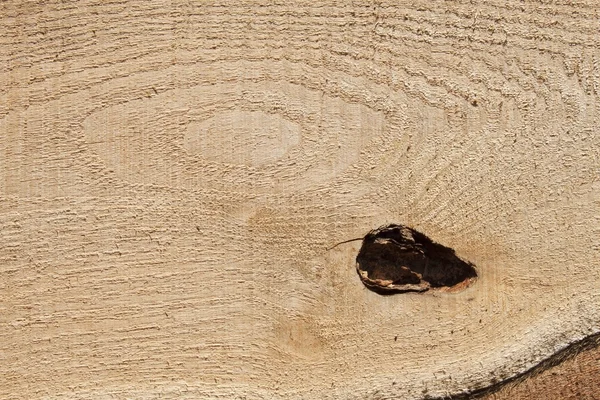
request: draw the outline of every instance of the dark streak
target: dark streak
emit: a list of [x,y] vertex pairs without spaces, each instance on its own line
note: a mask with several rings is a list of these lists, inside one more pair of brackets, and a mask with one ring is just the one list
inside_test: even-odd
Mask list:
[[566,361],[573,358],[582,352],[599,348],[600,346],[600,332],[599,332],[569,345],[565,348],[553,354],[538,364],[526,371],[504,380],[496,381],[488,386],[481,388],[458,394],[439,397],[425,396],[422,400],[453,400],[480,399],[499,391],[505,386],[509,384],[519,383],[536,376],[547,370],[557,366]]

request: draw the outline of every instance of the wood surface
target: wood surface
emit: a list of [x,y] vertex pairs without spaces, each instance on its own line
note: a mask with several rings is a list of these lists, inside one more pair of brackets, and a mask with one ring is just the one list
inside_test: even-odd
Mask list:
[[[0,397],[4,399],[175,399],[414,399],[466,396],[524,373],[563,349],[600,331],[600,8],[596,1],[352,1],[259,2],[117,1],[4,1],[0,3]],[[382,296],[364,287],[354,265],[361,241],[334,245],[393,222],[413,227],[475,265],[478,279],[459,293],[429,292]],[[522,385],[522,398],[549,398]],[[561,390],[550,381],[543,391]],[[580,398],[598,393],[589,388]]]
[[515,400],[538,399],[550,400],[579,399],[600,399],[600,335],[593,335],[581,341],[571,345],[533,368],[526,373],[508,382],[504,381],[482,390],[478,393],[467,398],[491,400]]

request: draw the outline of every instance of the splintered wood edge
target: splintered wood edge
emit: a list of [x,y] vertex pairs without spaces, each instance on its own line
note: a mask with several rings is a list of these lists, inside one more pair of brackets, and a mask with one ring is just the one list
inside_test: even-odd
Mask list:
[[356,263],[357,271],[363,284],[370,289],[381,294],[389,294],[411,292],[418,292],[420,293],[425,292],[431,289],[430,285],[425,283],[419,284],[407,284],[399,285],[385,282],[381,280],[369,278],[367,272],[360,269],[359,263]]

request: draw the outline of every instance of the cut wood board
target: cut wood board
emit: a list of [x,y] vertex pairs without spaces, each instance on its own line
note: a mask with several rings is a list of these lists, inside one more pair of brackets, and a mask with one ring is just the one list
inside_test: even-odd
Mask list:
[[[0,394],[5,398],[287,398],[344,399],[440,397],[472,392],[519,374],[572,343],[600,330],[600,91],[599,6],[592,0],[577,3],[515,2],[261,2],[95,1],[5,1],[0,4]],[[476,265],[478,280],[460,293],[410,293],[382,296],[365,288],[354,269],[360,241],[334,246],[390,222],[411,226]]]

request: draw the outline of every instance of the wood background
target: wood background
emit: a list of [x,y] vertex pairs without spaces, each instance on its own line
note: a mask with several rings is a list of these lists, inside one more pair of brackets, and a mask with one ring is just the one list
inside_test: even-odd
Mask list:
[[[8,399],[217,398],[262,399],[351,399],[463,397],[474,392],[494,398],[598,398],[598,350],[593,345],[577,356],[579,346],[563,364],[497,387],[599,330],[600,316],[600,94],[599,5],[594,1],[444,1],[262,2],[118,1],[3,1],[0,5],[0,397]],[[389,222],[410,225],[477,265],[479,280],[461,293],[413,293],[383,297],[364,288],[357,275],[354,262],[360,241],[326,249]]]

